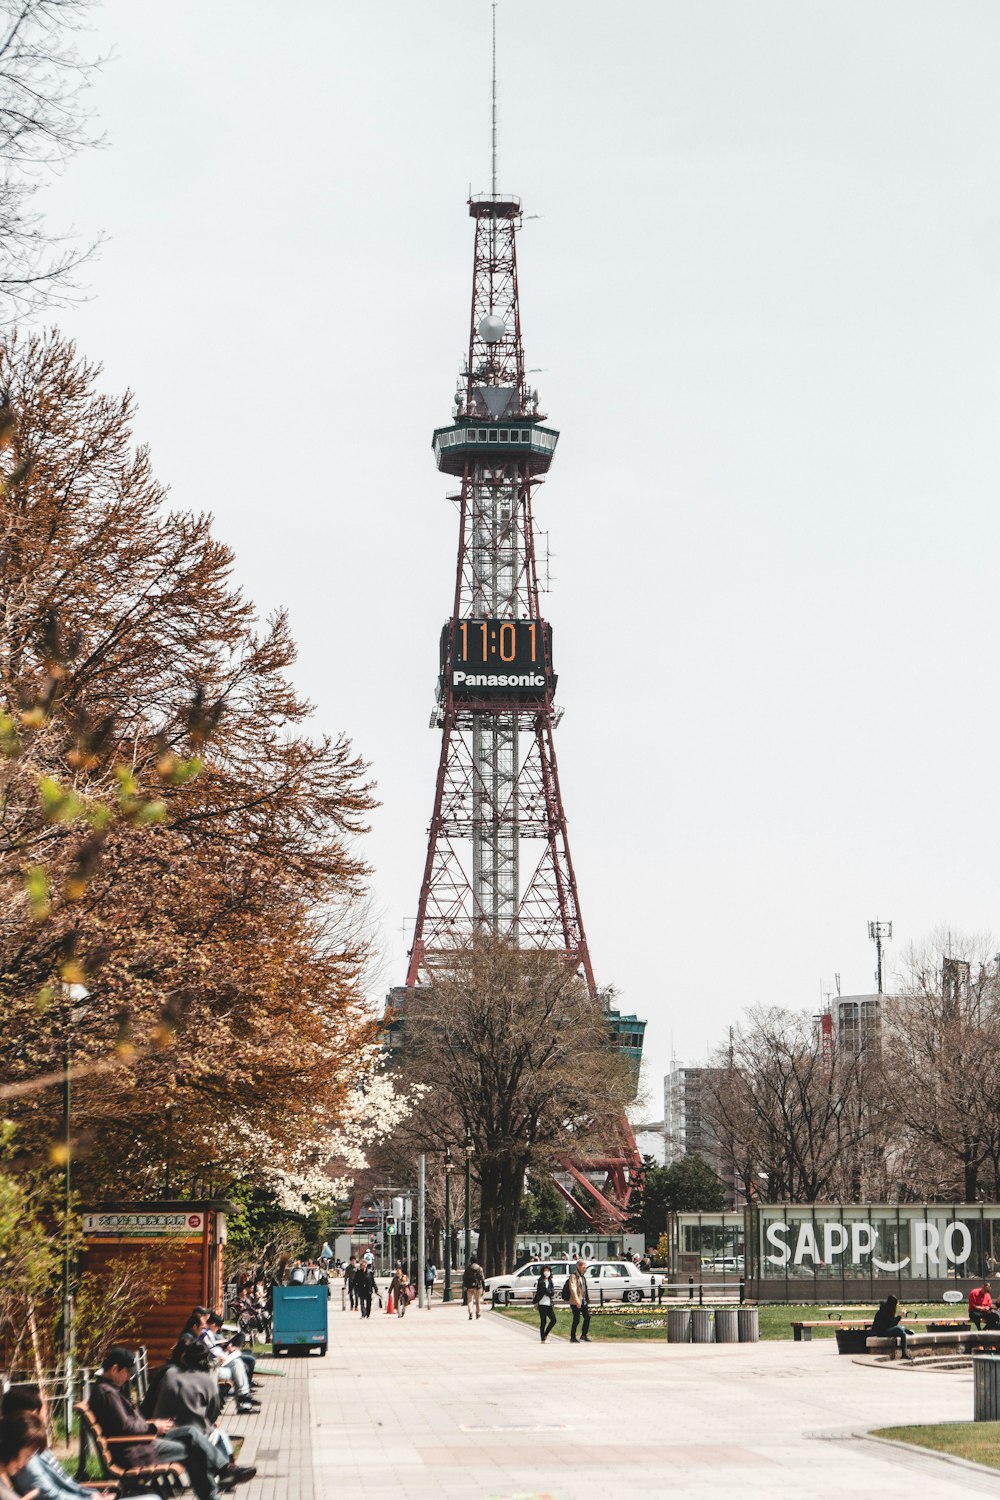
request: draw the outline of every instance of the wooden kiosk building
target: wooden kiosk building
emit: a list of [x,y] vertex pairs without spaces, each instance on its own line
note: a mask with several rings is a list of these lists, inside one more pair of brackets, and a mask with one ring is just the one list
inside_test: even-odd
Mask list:
[[145,1202],[105,1202],[83,1215],[84,1240],[82,1271],[99,1279],[117,1262],[140,1257],[150,1264],[151,1292],[167,1294],[139,1305],[138,1323],[127,1341],[145,1344],[154,1363],[167,1358],[193,1306],[200,1305],[223,1311],[224,1273],[223,1261],[228,1217],[237,1206],[225,1200],[160,1200]]

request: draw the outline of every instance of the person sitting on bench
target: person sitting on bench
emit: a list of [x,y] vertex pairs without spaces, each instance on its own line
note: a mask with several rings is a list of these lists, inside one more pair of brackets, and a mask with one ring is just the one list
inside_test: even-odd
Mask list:
[[116,1345],[105,1356],[102,1371],[90,1388],[90,1407],[95,1420],[108,1438],[134,1437],[134,1443],[115,1444],[115,1460],[125,1469],[175,1462],[183,1465],[197,1500],[217,1500],[220,1480],[228,1466],[225,1454],[200,1431],[191,1426],[176,1426],[170,1418],[159,1418],[149,1421],[142,1417],[126,1394],[126,1388],[136,1366],[133,1351]]
[[231,1381],[235,1390],[237,1412],[250,1413],[260,1409],[260,1403],[251,1396],[250,1379],[245,1363],[239,1353],[221,1340],[217,1330],[221,1328],[221,1318],[211,1313],[206,1326],[197,1337],[209,1350],[216,1363],[217,1372],[223,1378]]
[[[39,1500],[116,1500],[116,1490],[112,1488],[101,1490],[86,1488],[68,1475],[49,1449],[37,1451],[24,1467],[12,1476],[11,1483],[18,1496],[36,1494]],[[0,1407],[0,1415],[4,1420],[30,1413],[46,1422],[45,1401],[37,1384],[14,1385],[4,1393]]]
[[984,1324],[987,1329],[1000,1329],[1000,1316],[993,1306],[990,1282],[986,1279],[981,1285],[970,1290],[968,1302],[968,1313],[970,1321],[974,1324],[977,1330],[981,1330]]
[[0,1500],[16,1500],[16,1492],[11,1486],[13,1476],[21,1472],[34,1456],[45,1450],[47,1443],[45,1428],[41,1418],[33,1412],[22,1412],[0,1420]]
[[897,1298],[891,1294],[880,1305],[873,1320],[870,1332],[870,1336],[896,1339],[901,1344],[902,1359],[907,1360],[913,1358],[907,1351],[907,1331],[902,1325],[900,1319],[903,1314],[899,1312]]

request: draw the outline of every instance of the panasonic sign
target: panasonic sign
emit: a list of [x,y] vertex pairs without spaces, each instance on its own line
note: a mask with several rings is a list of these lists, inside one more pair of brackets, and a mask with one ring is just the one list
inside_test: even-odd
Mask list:
[[484,674],[471,674],[461,670],[455,670],[453,677],[454,688],[467,690],[473,688],[500,690],[512,690],[528,688],[543,689],[546,685],[545,677],[537,673],[511,674],[494,673]]

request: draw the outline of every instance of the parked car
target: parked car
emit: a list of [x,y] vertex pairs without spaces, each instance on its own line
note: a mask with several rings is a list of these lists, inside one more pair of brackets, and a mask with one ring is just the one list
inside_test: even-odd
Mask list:
[[659,1274],[652,1272],[642,1272],[633,1262],[625,1260],[593,1262],[587,1266],[586,1273],[590,1284],[589,1291],[591,1302],[620,1300],[625,1303],[639,1303],[645,1298],[655,1297],[655,1285]]
[[[655,1295],[656,1273],[640,1271],[634,1263],[624,1260],[596,1261],[588,1264],[586,1271],[591,1301],[597,1305],[603,1300],[636,1303]],[[486,1283],[486,1290],[496,1304],[505,1305],[515,1302],[531,1301],[543,1262],[531,1262],[513,1273],[489,1278]],[[554,1261],[550,1263],[555,1284],[557,1305],[561,1303],[561,1290],[569,1273],[575,1266],[575,1261]]]
[[550,1264],[558,1303],[562,1287],[575,1263],[567,1260],[552,1261],[548,1262],[531,1262],[512,1273],[491,1277],[486,1280],[486,1291],[495,1304],[506,1305],[516,1301],[531,1301],[543,1264]]

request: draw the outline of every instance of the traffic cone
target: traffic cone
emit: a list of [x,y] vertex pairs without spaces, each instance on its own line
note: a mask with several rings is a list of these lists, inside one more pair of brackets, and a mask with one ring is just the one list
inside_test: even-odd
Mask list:
[[386,1308],[386,1314],[391,1315],[395,1312],[393,1292],[390,1288]]

